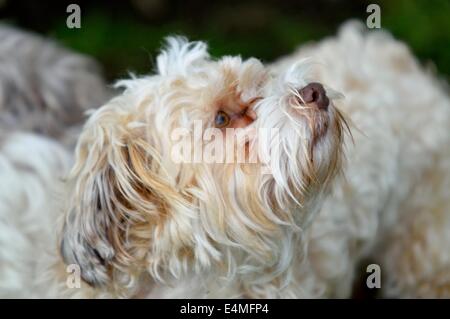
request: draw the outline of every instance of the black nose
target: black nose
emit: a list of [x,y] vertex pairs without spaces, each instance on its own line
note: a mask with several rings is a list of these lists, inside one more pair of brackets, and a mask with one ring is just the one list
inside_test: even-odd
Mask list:
[[304,103],[315,105],[319,109],[323,110],[327,110],[329,103],[329,99],[326,94],[326,92],[322,84],[315,82],[310,83],[301,89],[300,88],[299,93],[302,98]]

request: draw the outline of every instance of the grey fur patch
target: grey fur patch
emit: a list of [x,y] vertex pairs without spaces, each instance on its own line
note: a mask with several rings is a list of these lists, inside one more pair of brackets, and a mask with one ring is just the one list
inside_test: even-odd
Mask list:
[[23,130],[36,132],[56,138],[66,144],[74,145],[77,134],[71,134],[72,128],[83,122],[83,114],[87,109],[99,107],[110,97],[110,93],[100,74],[98,65],[90,59],[82,55],[71,52],[59,46],[55,42],[0,24],[0,127],[2,132],[13,130]]

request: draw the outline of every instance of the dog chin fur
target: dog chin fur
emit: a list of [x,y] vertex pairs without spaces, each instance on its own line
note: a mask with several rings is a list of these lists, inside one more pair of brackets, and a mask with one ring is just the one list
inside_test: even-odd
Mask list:
[[[21,133],[12,134],[2,145],[0,179],[5,190],[0,197],[0,244],[0,284],[2,296],[51,297],[261,297],[266,298],[349,297],[359,261],[369,257],[381,265],[383,296],[424,297],[445,297],[450,295],[450,136],[450,101],[438,81],[422,68],[404,45],[382,31],[366,33],[362,25],[352,22],[343,26],[337,36],[302,48],[268,67],[255,59],[243,60],[238,57],[209,58],[205,43],[170,37],[157,60],[157,69],[154,75],[117,82],[124,92],[92,113],[78,139],[73,166],[63,185],[60,180],[72,161],[59,144],[45,138]],[[194,119],[202,120],[204,128],[211,127],[218,109],[239,114],[249,109],[248,116],[230,124],[250,130],[261,128],[279,128],[280,138],[277,159],[268,163],[242,164],[175,163],[171,157],[173,129],[181,127],[191,131]],[[304,103],[298,91],[313,82],[322,83],[330,102],[325,111]],[[66,263],[81,266],[82,288],[68,289]],[[262,153],[269,153],[273,140],[254,137],[252,141]],[[205,142],[198,139],[190,146]]]

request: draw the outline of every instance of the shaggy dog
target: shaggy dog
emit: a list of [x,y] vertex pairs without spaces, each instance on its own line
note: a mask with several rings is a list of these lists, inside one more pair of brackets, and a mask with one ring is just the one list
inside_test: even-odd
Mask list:
[[[383,32],[366,33],[362,25],[351,23],[344,26],[337,37],[304,47],[292,55],[272,65],[265,66],[257,59],[243,60],[239,57],[210,58],[204,43],[170,37],[158,58],[156,74],[118,82],[125,91],[91,114],[78,140],[74,165],[62,188],[58,182],[58,172],[64,172],[66,159],[60,156],[56,143],[35,143],[25,138],[9,139],[2,147],[2,159],[10,170],[0,177],[10,197],[0,199],[0,233],[2,245],[0,286],[3,296],[64,297],[346,297],[350,296],[357,263],[369,256],[380,264],[382,271],[381,291],[384,296],[423,297],[450,297],[450,100],[436,80],[422,69],[406,47]],[[222,149],[242,151],[240,160],[233,155],[230,162],[217,155]],[[215,157],[213,161],[191,159],[198,149]],[[79,286],[70,281],[78,274],[84,279]],[[22,225],[7,225],[14,218],[21,218]],[[265,129],[275,129],[276,135],[259,134]],[[202,134],[191,134],[199,124]],[[180,148],[184,161],[176,157]]]

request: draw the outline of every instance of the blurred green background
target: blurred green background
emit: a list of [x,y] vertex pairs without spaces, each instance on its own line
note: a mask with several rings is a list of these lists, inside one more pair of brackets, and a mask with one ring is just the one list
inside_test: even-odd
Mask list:
[[[209,42],[211,55],[240,54],[244,57],[255,56],[265,61],[270,61],[289,53],[303,43],[334,34],[341,23],[351,18],[357,18],[363,21],[367,19],[366,6],[372,2],[381,5],[381,25],[407,43],[424,64],[435,66],[440,74],[448,80],[450,76],[450,0],[347,1],[333,0],[305,1],[231,1],[181,0],[65,1],[0,0],[0,16],[3,21],[56,38],[66,46],[95,57],[103,66],[105,75],[110,80],[125,76],[129,70],[140,74],[147,73],[153,68],[153,60],[164,37],[170,34],[186,35],[190,39],[201,39]],[[66,24],[66,8],[69,3],[78,3],[81,8],[81,29],[67,29]]]

